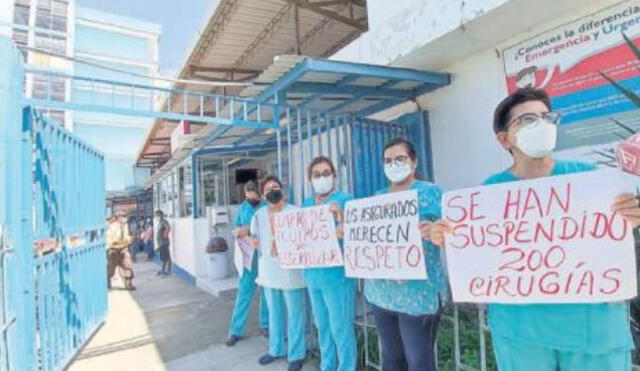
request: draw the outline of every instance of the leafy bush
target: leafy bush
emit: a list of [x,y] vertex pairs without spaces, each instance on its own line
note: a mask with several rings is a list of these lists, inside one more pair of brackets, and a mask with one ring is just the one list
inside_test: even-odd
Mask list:
[[[481,369],[481,346],[480,329],[478,319],[478,310],[476,306],[468,305],[458,305],[459,330],[460,338],[460,359],[461,363],[476,369]],[[448,306],[445,310],[438,336],[438,369],[442,371],[455,371],[455,347],[454,320],[454,315],[452,306]],[[484,333],[486,349],[486,354],[487,370],[492,371],[497,370],[493,354],[493,349],[489,332],[485,331]]]

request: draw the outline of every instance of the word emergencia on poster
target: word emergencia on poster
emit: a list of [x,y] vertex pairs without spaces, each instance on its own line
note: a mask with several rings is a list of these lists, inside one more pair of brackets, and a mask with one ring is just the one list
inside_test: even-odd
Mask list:
[[506,183],[448,192],[443,196],[443,216],[455,225],[453,235],[446,237],[446,255],[454,302],[533,303],[587,303],[617,301],[636,297],[636,268],[632,227],[618,214],[609,210],[616,196],[633,190],[637,180],[617,169],[597,171],[525,181]]
[[275,218],[275,239],[278,250],[279,261],[282,267],[290,269],[339,266],[344,265],[336,234],[335,220],[330,210],[330,205],[323,205],[308,208],[298,209],[277,214]]
[[[640,93],[640,72],[638,59],[624,41],[622,32],[637,44],[640,40],[640,0],[628,0],[611,6],[523,41],[503,51],[505,75],[509,94],[519,88],[530,87],[542,88],[549,94],[553,108],[562,114],[562,123],[559,127],[557,149],[562,152],[560,157],[605,163],[612,160],[601,153],[608,152],[620,138],[614,134],[619,129],[611,118],[615,119],[636,130],[640,129],[640,110],[600,74],[602,73],[618,81],[624,81],[625,87]],[[581,148],[588,146],[593,150]]]
[[350,277],[405,280],[418,279],[426,279],[426,269],[422,241],[419,229],[419,208],[417,191],[405,191],[373,197],[349,201],[346,205],[345,213],[344,240],[345,268],[346,275]]

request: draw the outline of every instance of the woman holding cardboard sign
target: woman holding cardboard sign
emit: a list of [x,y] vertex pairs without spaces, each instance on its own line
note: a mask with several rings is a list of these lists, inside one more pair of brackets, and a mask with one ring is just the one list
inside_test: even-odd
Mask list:
[[[308,268],[304,270],[304,278],[308,288],[316,326],[318,330],[319,345],[321,354],[320,371],[352,371],[356,369],[356,343],[353,323],[355,312],[355,282],[351,279],[345,277],[344,266],[321,268]],[[326,204],[331,204],[337,221],[341,222],[345,203],[353,197],[336,188],[336,172],[332,161],[325,156],[315,157],[308,168],[308,176],[313,188],[313,196],[303,201],[303,207],[309,207]],[[342,234],[338,226],[338,238]]]
[[[248,245],[247,240],[250,224],[254,214],[260,208],[266,205],[266,202],[262,200],[257,183],[252,180],[244,185],[245,200],[239,207],[233,223],[235,227],[233,234],[236,240],[236,248],[234,253],[239,255],[243,265],[239,269],[239,277],[237,295],[234,309],[232,315],[227,346],[234,346],[244,335],[256,284],[255,283],[258,271],[258,261],[257,252]],[[260,296],[259,313],[259,323],[261,331],[265,337],[268,337],[268,313],[264,290]]]
[[[366,298],[372,306],[382,346],[383,371],[436,371],[434,348],[437,330],[439,325],[441,308],[448,295],[447,281],[438,249],[426,240],[423,244],[428,276],[427,280],[415,280],[401,281],[382,279],[365,279],[365,286],[364,290]],[[420,220],[431,220],[439,218],[441,214],[440,205],[442,192],[439,187],[431,183],[416,179],[417,154],[412,143],[403,139],[395,139],[388,143],[384,150],[384,171],[391,184],[389,188],[381,190],[378,194],[414,190],[418,192]]]
[[[544,304],[490,304],[488,317],[498,368],[502,371],[572,371],[631,370],[631,351],[633,347],[633,340],[630,332],[629,307],[625,302],[600,303]],[[572,161],[560,161],[553,158],[552,153],[555,147],[560,115],[551,111],[551,101],[544,89],[524,88],[516,91],[502,101],[495,110],[493,129],[499,144],[512,155],[513,164],[510,168],[488,178],[484,184],[494,184],[583,172],[595,170],[595,165]],[[611,206],[611,211],[621,214],[633,228],[640,224],[640,210],[633,194],[621,194]],[[446,221],[440,221],[428,227],[427,234],[436,245],[444,246],[445,235],[453,232],[453,225]]]
[[[280,358],[287,357],[290,371],[297,371],[301,369],[306,355],[304,324],[304,306],[305,286],[300,269],[283,269],[278,260],[278,251],[275,244],[274,231],[274,222],[275,214],[296,208],[286,203],[280,180],[274,176],[270,176],[261,182],[261,192],[269,204],[257,210],[252,218],[250,230],[252,245],[259,249],[258,276],[256,282],[264,288],[269,314],[269,349],[267,354],[261,357],[259,361],[260,365],[266,365]],[[285,314],[287,325],[287,349],[285,349],[283,322]]]

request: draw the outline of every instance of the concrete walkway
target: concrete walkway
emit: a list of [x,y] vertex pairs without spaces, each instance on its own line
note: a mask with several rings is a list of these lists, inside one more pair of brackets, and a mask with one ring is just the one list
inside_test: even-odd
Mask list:
[[[202,370],[251,371],[287,370],[286,361],[279,361],[265,367],[258,365],[257,360],[267,350],[267,340],[259,335],[257,325],[257,297],[252,309],[247,338],[230,348],[223,345],[227,337],[228,324],[235,298],[235,291],[226,292],[217,298],[173,276],[163,277],[154,276],[159,267],[154,263],[136,263],[134,284],[138,289],[133,292],[118,289],[122,285],[114,280],[115,289],[109,292],[109,312],[105,323],[70,366],[69,371],[166,371],[198,371]],[[305,370],[318,369],[310,360],[305,366]]]

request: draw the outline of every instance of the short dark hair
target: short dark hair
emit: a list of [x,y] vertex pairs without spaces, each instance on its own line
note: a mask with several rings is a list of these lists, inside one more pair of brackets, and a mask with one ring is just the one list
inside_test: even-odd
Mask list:
[[414,145],[409,141],[403,138],[397,138],[393,139],[386,144],[384,148],[383,153],[388,149],[395,146],[400,145],[404,147],[412,161],[414,161],[415,162],[417,158],[417,154]]
[[160,217],[164,217],[165,216],[163,211],[161,210],[156,210],[155,215]]
[[260,183],[260,193],[264,193],[264,189],[267,183],[271,182],[275,182],[276,183],[282,188],[282,183],[278,177],[274,175],[267,175]]
[[326,163],[330,168],[335,177],[336,173],[335,167],[331,159],[325,156],[319,156],[314,158],[311,162],[308,167],[308,176],[310,180],[312,177],[312,170],[315,166],[319,164]]
[[255,181],[251,180],[250,180],[246,183],[245,184],[243,189],[245,193],[250,192],[260,193],[259,192],[259,188]]
[[550,111],[552,110],[550,99],[545,90],[531,87],[525,87],[517,90],[501,101],[496,108],[494,113],[493,128],[495,133],[497,133],[505,130],[507,125],[512,118],[510,116],[512,108],[520,104],[531,101],[539,101],[545,104]]

